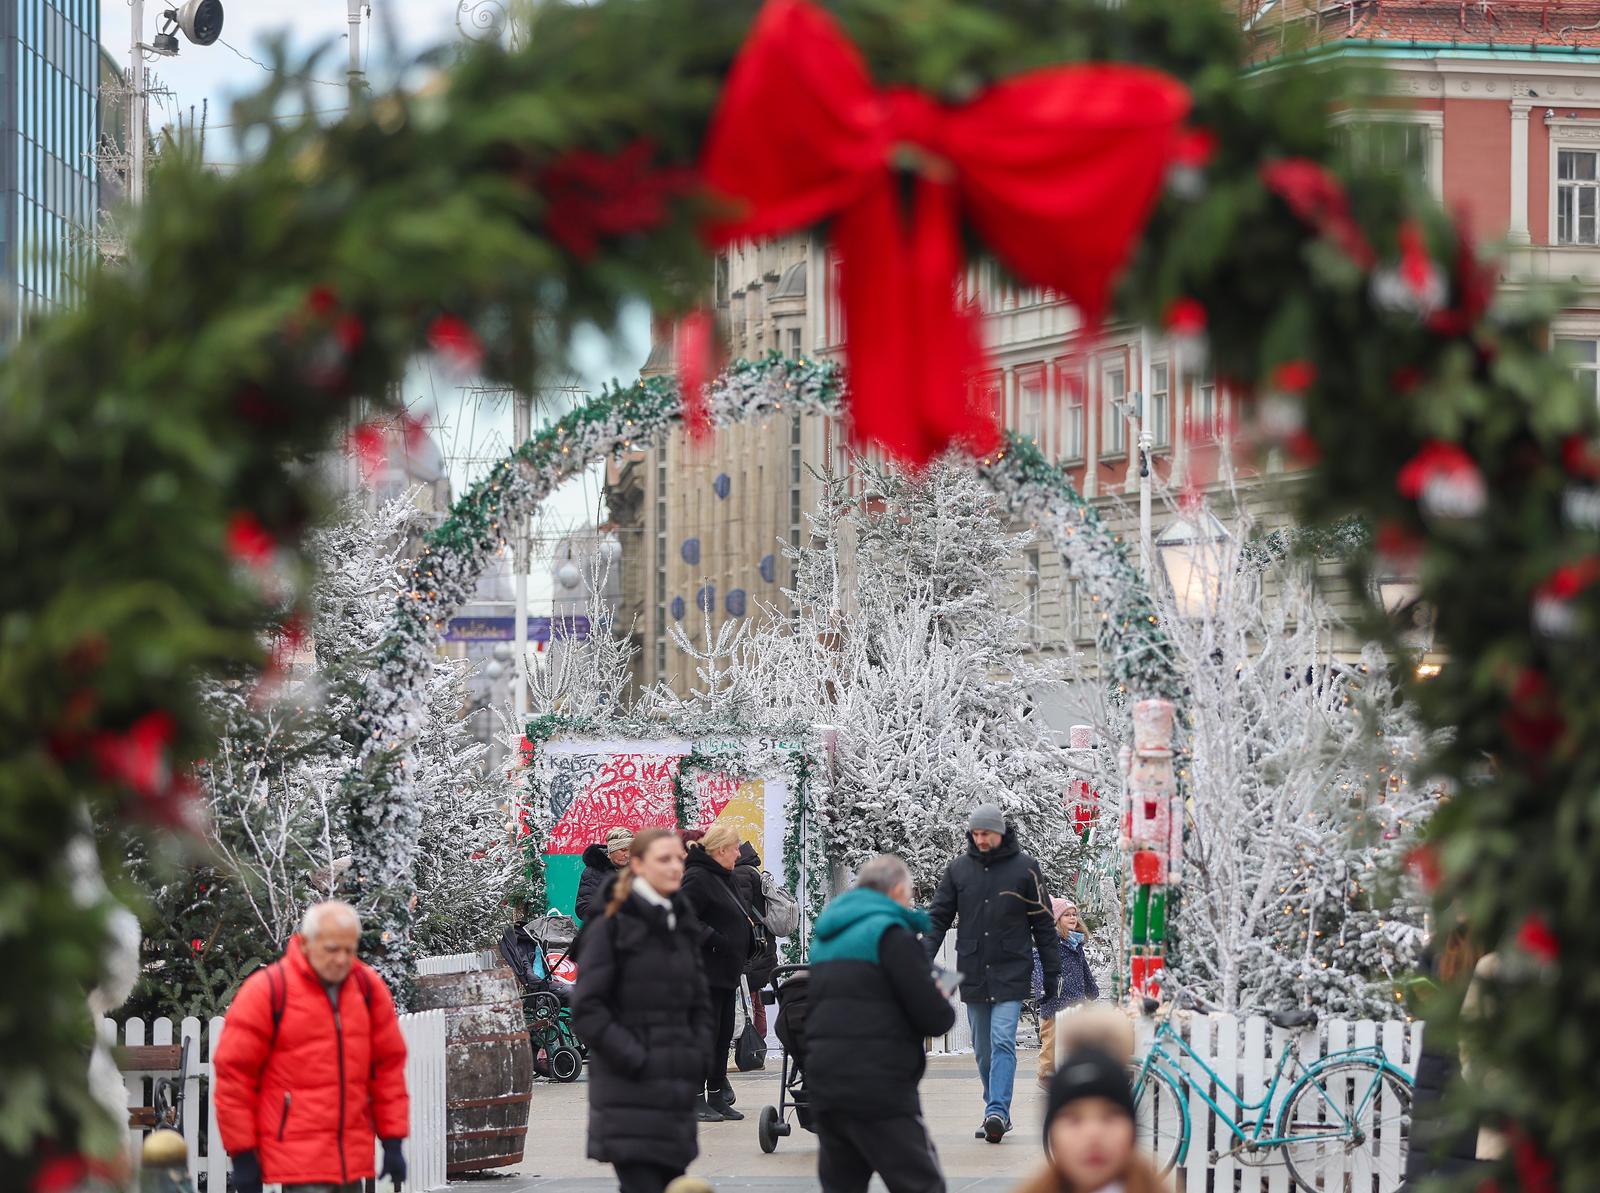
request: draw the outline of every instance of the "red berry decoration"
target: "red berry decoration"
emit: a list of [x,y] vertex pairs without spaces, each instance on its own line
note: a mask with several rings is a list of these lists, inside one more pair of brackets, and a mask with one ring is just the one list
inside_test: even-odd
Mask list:
[[1540,961],[1547,964],[1553,963],[1559,959],[1561,950],[1558,939],[1541,913],[1532,913],[1525,918],[1516,935],[1516,942],[1519,947]]

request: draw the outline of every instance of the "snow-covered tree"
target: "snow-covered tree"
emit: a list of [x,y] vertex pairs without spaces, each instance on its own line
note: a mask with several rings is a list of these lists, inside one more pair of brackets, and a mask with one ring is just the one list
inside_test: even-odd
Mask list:
[[1028,847],[1059,876],[1082,849],[1063,812],[1066,770],[1046,727],[1028,717],[1033,688],[1055,676],[1025,656],[1023,625],[1009,598],[1006,569],[1021,540],[1005,530],[990,494],[967,467],[940,462],[918,476],[862,459],[857,464],[861,493],[849,498],[841,479],[824,473],[822,509],[811,516],[811,541],[787,552],[797,567],[789,617],[773,609],[744,645],[726,689],[746,688],[765,707],[790,720],[840,725],[836,772],[828,815],[834,859],[852,868],[877,852],[894,851],[906,857],[919,889],[931,892],[948,860],[963,847],[966,818],[976,804],[993,801],[1005,808]]
[[1418,757],[1417,743],[1374,655],[1356,663],[1338,649],[1344,629],[1305,561],[1291,558],[1263,569],[1243,558],[1240,547],[1254,531],[1248,515],[1240,514],[1223,542],[1196,553],[1197,582],[1214,587],[1214,607],[1204,616],[1192,616],[1165,586],[1155,594],[1187,692],[1181,704],[1179,731],[1189,818],[1172,964],[1178,979],[1229,1011],[1301,1004],[1372,1014],[1381,1012],[1383,982],[1414,961],[1421,926],[1419,909],[1378,882],[1431,805],[1403,784],[1391,790],[1390,776],[1407,773]]
[[[358,689],[366,680],[397,589],[401,545],[419,517],[414,505],[396,500],[369,514],[353,506],[312,538],[319,574],[311,605],[310,650],[288,660],[282,675],[218,677],[208,681],[208,701],[220,730],[218,748],[195,768],[208,811],[208,838],[203,858],[136,858],[133,874],[147,887],[149,904],[145,986],[136,997],[141,1008],[163,1013],[219,1014],[243,976],[278,954],[309,902],[338,894],[340,877],[349,866],[340,781],[347,767]],[[485,750],[467,731],[464,665],[443,660],[435,671],[413,781],[424,798],[416,872],[416,942],[420,951],[455,951],[487,943],[496,934],[505,890],[516,867],[505,825],[509,814],[505,777],[483,769]],[[292,651],[296,643],[279,640],[277,655]]]

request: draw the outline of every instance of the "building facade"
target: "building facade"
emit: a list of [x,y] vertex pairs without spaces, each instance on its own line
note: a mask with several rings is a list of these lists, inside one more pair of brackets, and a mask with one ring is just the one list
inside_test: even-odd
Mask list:
[[6,310],[0,333],[6,340],[17,334],[29,312],[63,303],[71,299],[72,271],[90,258],[97,211],[97,86],[101,67],[98,0],[5,0],[0,7],[0,189],[3,193],[3,299]]

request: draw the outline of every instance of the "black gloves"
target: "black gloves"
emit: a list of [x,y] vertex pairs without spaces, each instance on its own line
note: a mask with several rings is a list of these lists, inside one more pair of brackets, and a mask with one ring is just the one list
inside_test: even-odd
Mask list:
[[386,1176],[391,1177],[397,1190],[407,1177],[407,1164],[402,1152],[402,1139],[386,1139],[382,1141],[383,1155],[383,1163],[378,1175],[380,1179]]
[[246,1151],[232,1157],[232,1170],[230,1186],[234,1193],[262,1193],[263,1180],[258,1157],[254,1151]]

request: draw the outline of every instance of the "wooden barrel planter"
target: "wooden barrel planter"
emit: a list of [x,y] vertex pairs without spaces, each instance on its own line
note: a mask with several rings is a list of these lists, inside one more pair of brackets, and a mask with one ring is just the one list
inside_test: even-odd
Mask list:
[[524,1154],[533,1079],[533,1059],[526,1030],[518,982],[509,967],[420,976],[417,981],[416,1009],[443,1009],[446,1013],[447,1151],[447,1174],[451,1176],[521,1163]]

